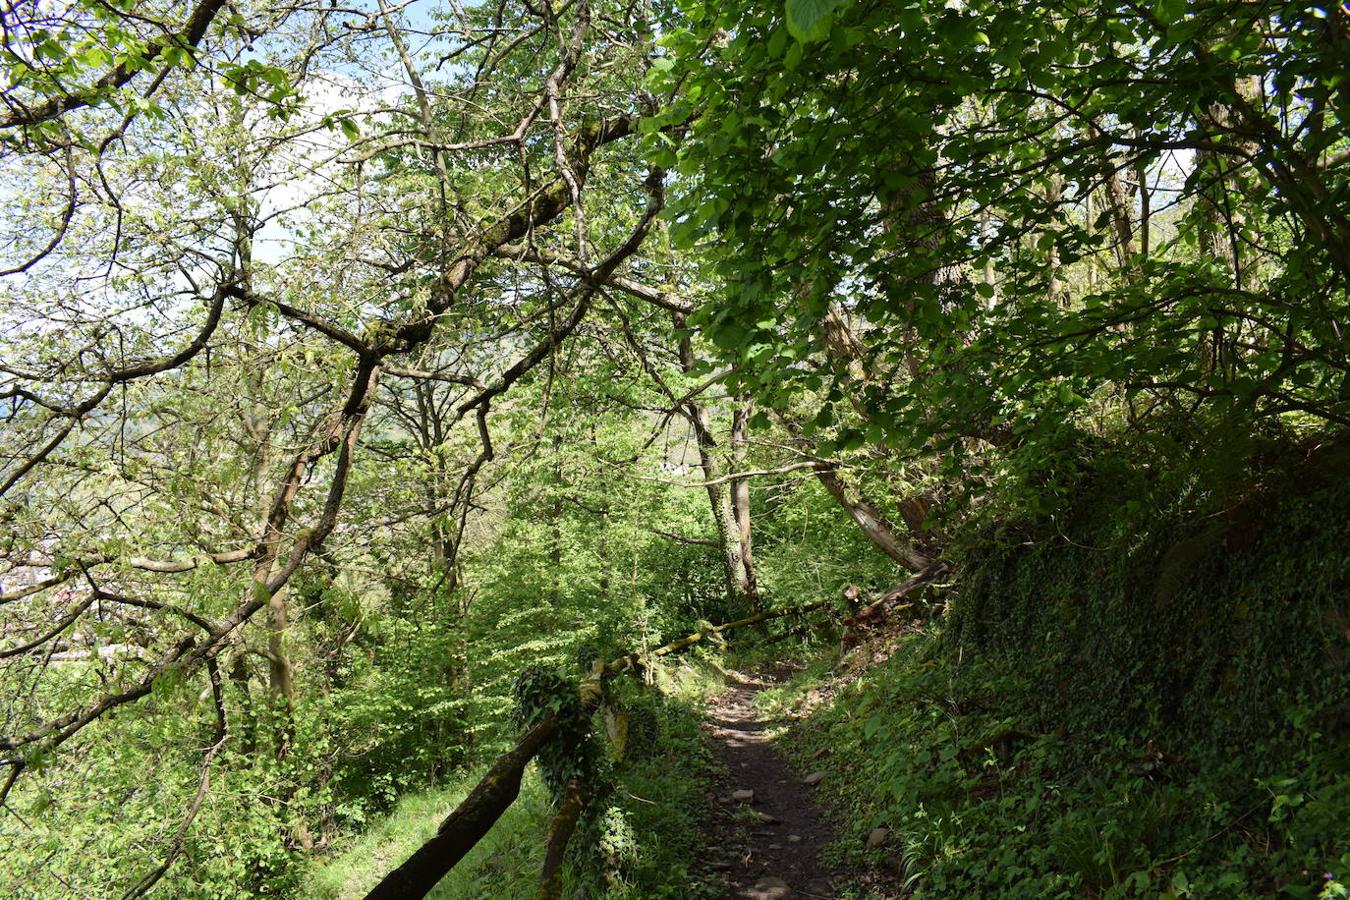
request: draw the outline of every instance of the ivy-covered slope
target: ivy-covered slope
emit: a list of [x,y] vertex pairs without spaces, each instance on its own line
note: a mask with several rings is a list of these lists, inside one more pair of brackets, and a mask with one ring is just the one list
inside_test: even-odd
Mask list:
[[[1232,458],[1196,462],[1182,479],[1116,464],[1100,453],[1069,507],[1033,522],[990,524],[961,548],[962,576],[944,616],[923,630],[895,639],[889,660],[850,682],[796,726],[803,756],[828,745],[833,774],[824,787],[851,828],[843,847],[928,897],[1343,896],[1350,879],[1350,683],[1346,654],[1350,625],[1350,450],[1340,445],[1295,458],[1260,459],[1239,477]],[[801,675],[778,699],[788,703],[839,664],[827,659]],[[863,851],[864,838],[881,826],[889,830],[881,849]]]

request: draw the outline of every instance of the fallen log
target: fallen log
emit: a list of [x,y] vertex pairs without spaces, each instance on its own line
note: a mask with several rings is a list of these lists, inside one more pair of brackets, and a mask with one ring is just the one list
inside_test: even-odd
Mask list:
[[518,796],[524,769],[553,734],[557,721],[550,713],[523,735],[514,747],[500,756],[470,793],[440,825],[436,834],[403,863],[391,872],[366,895],[366,900],[405,900],[426,895],[483,837]]
[[[938,561],[884,594],[877,600],[845,618],[842,644],[845,649],[861,640],[860,633],[862,629],[879,625],[895,607],[905,600],[917,589],[953,571],[951,564],[945,561]],[[857,591],[851,585],[850,590]],[[846,592],[846,599],[851,599]]]
[[[659,657],[680,651],[700,642],[709,636],[742,627],[792,615],[805,614],[828,605],[829,601],[819,601],[804,606],[787,609],[763,611],[744,618],[723,624],[700,629],[686,636],[673,641],[646,654],[651,657]],[[606,664],[605,669],[607,673],[613,674],[640,665],[643,654],[637,653],[630,653],[615,659]]]

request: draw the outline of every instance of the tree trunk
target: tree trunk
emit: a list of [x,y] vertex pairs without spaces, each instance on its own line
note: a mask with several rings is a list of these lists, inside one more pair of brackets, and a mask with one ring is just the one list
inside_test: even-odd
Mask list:
[[250,675],[245,656],[241,651],[234,659],[229,669],[230,677],[240,695],[243,708],[243,720],[240,751],[246,756],[250,756],[257,750],[257,716],[249,683]]
[[[289,624],[284,588],[271,593],[267,606],[269,681],[269,698],[276,718],[274,729],[274,749],[278,759],[289,755],[294,739],[293,711],[294,697],[294,669],[286,648],[286,634]],[[268,514],[267,498],[272,494],[270,436],[274,420],[264,408],[244,412],[243,422],[245,429],[256,446],[253,477],[259,513],[256,527],[262,532],[267,528]],[[242,686],[246,689],[247,676],[246,669],[240,668],[244,675]],[[253,745],[255,741],[247,740],[246,744]]]
[[[1057,243],[1052,243],[1048,253],[1047,267],[1048,271],[1047,298],[1053,304],[1062,306],[1067,305],[1069,297],[1061,278],[1061,262]],[[1059,208],[1062,201],[1063,178],[1058,175],[1050,175],[1044,198],[1049,209],[1049,221],[1057,225],[1059,221]]]
[[549,828],[546,845],[546,852],[539,885],[532,900],[558,900],[562,891],[562,874],[561,870],[566,848],[576,830],[581,813],[584,809],[588,791],[579,779],[574,778],[569,783]]
[[834,469],[823,467],[816,470],[818,480],[845,510],[872,543],[906,569],[916,572],[926,569],[933,563],[931,559],[899,539],[888,521],[867,499],[848,487]]
[[[836,373],[851,380],[856,388],[848,393],[856,411],[865,422],[870,419],[869,413],[857,397],[871,376],[864,360],[862,342],[857,338],[845,313],[835,304],[831,304],[824,325],[827,345]],[[900,543],[887,523],[865,499],[858,498],[865,508],[860,510],[843,498],[846,493],[838,490],[842,483],[832,469],[833,484],[828,482],[818,469],[817,475],[828,490],[860,525],[874,543],[881,539],[880,547],[890,555],[905,564],[892,550]],[[921,493],[913,496],[902,497],[898,504],[907,528],[915,541],[926,542],[932,537],[925,526],[930,503],[928,497]],[[801,430],[786,420],[782,422],[794,437],[801,438]],[[919,376],[918,362],[907,363],[912,379]],[[876,535],[876,523],[883,523],[884,535]],[[885,447],[878,445],[877,450],[884,457],[888,452]],[[863,525],[863,520],[873,524]]]
[[1105,163],[1109,170],[1104,186],[1104,194],[1111,221],[1116,233],[1117,242],[1116,247],[1117,261],[1122,268],[1127,267],[1135,255],[1132,218],[1129,199],[1118,171],[1109,157]]
[[[754,608],[759,600],[752,592],[753,582],[749,576],[750,564],[743,557],[739,526],[729,486],[725,483],[711,484],[706,487],[718,537],[718,544],[723,564],[729,607],[733,614]],[[712,441],[706,409],[700,403],[690,403],[694,410],[694,418],[700,423],[695,426],[701,467],[705,480],[712,481],[723,476],[722,468],[715,455],[715,445]]]
[[1142,259],[1147,260],[1150,254],[1151,234],[1151,196],[1149,191],[1147,166],[1145,160],[1141,158],[1136,163],[1136,178],[1138,185],[1140,202],[1139,207],[1139,251]]
[[269,694],[277,719],[275,727],[275,751],[278,758],[285,758],[291,751],[295,736],[293,710],[294,706],[294,669],[286,647],[286,631],[290,627],[284,587],[272,594],[268,603],[268,626]]
[[[916,571],[927,568],[933,560],[896,534],[894,527],[882,513],[857,489],[848,485],[836,469],[823,464],[814,469],[816,477],[840,506],[844,509],[872,543],[906,569]],[[915,541],[927,540],[928,535],[923,526],[928,506],[922,496],[901,499],[899,506],[911,538]],[[798,425],[785,417],[780,416],[779,421],[792,436],[800,440],[805,440]]]
[[[1233,159],[1210,150],[1196,150],[1195,165],[1201,185],[1197,202],[1200,206],[1199,244],[1202,255],[1217,260],[1229,275],[1229,286],[1240,290],[1253,288],[1251,267],[1244,267],[1238,237],[1244,222],[1240,204],[1232,202]],[[1205,372],[1223,372],[1231,363],[1227,337],[1222,325],[1216,325],[1212,331],[1201,335],[1198,350],[1200,369]],[[1209,108],[1206,124],[1214,131],[1222,133],[1229,129],[1231,116],[1225,107],[1214,105]],[[1245,78],[1234,86],[1238,96],[1249,101],[1256,96],[1260,86]],[[1251,141],[1239,141],[1239,147],[1250,156],[1256,154],[1257,148]]]
[[[864,348],[856,336],[844,310],[834,301],[828,305],[821,327],[826,348],[837,373],[860,389],[870,380],[870,373],[864,361]],[[857,397],[851,393],[850,400],[858,407]],[[866,418],[866,412],[860,409],[859,414]]]
[[[760,601],[753,572],[753,561],[746,558],[742,550],[741,530],[731,491],[726,483],[709,483],[706,488],[718,537],[718,544],[722,559],[729,607],[733,614],[749,610],[758,610]],[[724,474],[716,453],[717,444],[713,434],[710,415],[705,404],[697,398],[689,398],[684,404],[686,417],[694,430],[701,468],[706,482],[714,482]],[[679,339],[678,353],[681,369],[688,374],[695,367],[691,340],[685,335]],[[683,332],[684,322],[680,314],[673,314],[677,331]],[[746,526],[748,536],[749,518],[747,507]]]
[[[760,601],[753,560],[752,530],[749,479],[734,479],[730,484],[732,504],[737,527],[737,534],[740,547],[740,559],[744,573],[744,586],[752,609],[759,609]],[[747,400],[738,405],[734,412],[731,437],[731,465],[735,471],[744,471],[746,467],[748,440],[748,421],[753,409],[753,403]]]

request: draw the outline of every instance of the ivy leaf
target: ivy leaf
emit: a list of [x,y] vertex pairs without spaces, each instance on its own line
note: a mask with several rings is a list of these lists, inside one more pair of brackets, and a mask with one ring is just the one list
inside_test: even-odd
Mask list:
[[833,14],[841,0],[786,0],[786,24],[791,35],[803,44],[819,41],[828,35],[832,24]]

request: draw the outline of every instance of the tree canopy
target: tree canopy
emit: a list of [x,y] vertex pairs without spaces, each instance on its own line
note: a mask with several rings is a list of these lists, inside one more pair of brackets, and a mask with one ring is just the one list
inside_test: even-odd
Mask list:
[[[37,895],[303,896],[308,860],[394,802],[514,739],[507,711],[545,665],[584,673],[744,618],[785,633],[851,583],[875,592],[961,580],[966,536],[1064,510],[1101,471],[1149,471],[1150,484],[1252,486],[1259,463],[1340,443],[1350,422],[1350,80],[1350,19],[1342,6],[1215,0],[1102,3],[520,0],[484,2],[72,0],[8,3],[1,28],[0,197],[0,824],[12,849],[0,871]],[[627,741],[608,699],[609,744]]]

